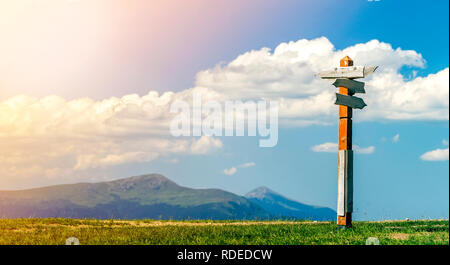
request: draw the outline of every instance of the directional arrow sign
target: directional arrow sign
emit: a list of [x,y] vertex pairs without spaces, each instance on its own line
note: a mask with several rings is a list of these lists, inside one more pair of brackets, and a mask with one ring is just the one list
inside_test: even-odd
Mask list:
[[379,66],[365,66],[364,69],[364,77],[366,77],[374,72],[378,67]]
[[351,94],[360,93],[365,93],[364,86],[365,85],[364,82],[359,82],[354,80],[348,79],[336,79],[334,83],[332,84],[336,87],[344,87],[348,88],[351,93]]
[[342,94],[336,93],[336,100],[335,104],[338,105],[342,105],[347,106],[352,108],[361,109],[367,106],[363,100],[363,99],[357,97],[344,95]]
[[362,78],[366,77],[372,73],[376,70],[378,66],[353,66],[349,67],[344,67],[334,68],[333,70],[320,72],[321,73],[319,73],[315,75],[324,79],[348,78]]

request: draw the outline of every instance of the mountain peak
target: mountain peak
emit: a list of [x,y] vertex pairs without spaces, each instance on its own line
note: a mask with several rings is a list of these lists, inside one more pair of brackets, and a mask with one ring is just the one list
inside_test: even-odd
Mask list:
[[163,187],[178,187],[178,185],[174,182],[162,175],[158,174],[147,174],[141,175],[116,180],[109,182],[113,187],[113,190],[118,191],[127,191],[135,189],[146,190],[150,190],[159,189]]
[[95,218],[100,219],[120,218],[137,219],[143,218],[160,219],[220,219],[287,218],[313,219],[324,220],[333,219],[335,215],[334,210],[305,205],[288,199],[264,186],[255,189],[248,193],[245,198],[219,189],[194,189],[181,186],[159,174],[146,174],[106,182],[69,184],[15,191],[0,191],[0,208],[3,216],[8,218],[41,217]]
[[297,201],[288,198],[264,186],[261,186],[251,191],[245,195],[247,199],[256,204],[273,215],[281,218],[290,217],[302,219],[328,220],[332,220],[336,214],[332,209],[324,207],[318,207],[301,203]]
[[244,197],[249,198],[256,198],[261,199],[266,197],[269,195],[275,194],[278,195],[278,193],[277,193],[265,186],[261,186],[257,188],[256,188],[253,190],[244,195]]
[[143,174],[145,175],[140,175],[129,177],[122,180],[139,181],[149,181],[147,180],[155,181],[172,182],[171,180],[164,176],[160,174]]
[[159,174],[147,174],[104,182],[94,183],[82,183],[45,187],[32,190],[27,190],[8,192],[0,192],[0,211],[2,216],[12,218],[33,216],[34,217],[60,217],[108,219],[112,218],[127,219],[218,219],[243,219],[268,218],[270,214],[243,197],[218,189],[194,189],[181,186]]

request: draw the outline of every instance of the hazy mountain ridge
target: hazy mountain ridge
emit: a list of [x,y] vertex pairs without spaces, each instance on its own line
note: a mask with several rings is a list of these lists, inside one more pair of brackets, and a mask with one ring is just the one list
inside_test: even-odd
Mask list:
[[273,191],[266,187],[260,187],[251,191],[245,195],[247,199],[267,211],[270,212],[273,217],[278,218],[293,218],[298,219],[321,220],[331,220],[335,218],[336,212],[330,208],[314,206],[301,203],[288,198],[278,193]]
[[14,191],[0,191],[0,217],[12,218],[27,217],[57,217],[106,219],[110,218],[125,219],[140,219],[144,218],[155,219],[267,219],[281,216],[277,212],[273,213],[251,199],[218,189],[194,189],[180,186],[174,182],[159,174],[149,174],[106,182],[69,184]]

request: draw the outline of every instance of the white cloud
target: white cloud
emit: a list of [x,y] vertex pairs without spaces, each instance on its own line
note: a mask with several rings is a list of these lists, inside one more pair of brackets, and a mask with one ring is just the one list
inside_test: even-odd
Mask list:
[[393,143],[397,143],[399,140],[400,136],[401,135],[397,134],[393,137],[392,136],[392,141]]
[[447,149],[437,149],[430,151],[427,152],[420,156],[422,157],[419,157],[423,160],[428,161],[442,161],[449,160],[449,148],[445,148]]
[[229,175],[233,175],[237,172],[237,168],[236,167],[232,167],[228,169],[224,169],[223,172],[224,174]]
[[229,175],[235,175],[233,174],[237,173],[237,168],[246,168],[255,166],[257,164],[254,162],[246,162],[248,163],[239,164],[241,165],[230,167],[232,168],[224,169],[223,172],[224,174]]
[[123,164],[148,162],[161,157],[169,157],[175,154],[205,154],[223,147],[220,139],[204,136],[199,138],[179,137],[170,137],[168,126],[172,116],[169,111],[170,103],[177,98],[183,98],[187,92],[174,93],[170,92],[160,95],[153,91],[144,96],[128,95],[121,98],[111,98],[99,101],[86,98],[69,101],[57,96],[44,97],[40,99],[26,96],[17,96],[0,102],[0,166],[2,170],[2,178],[0,178],[0,187],[10,187],[11,183],[29,185],[40,185],[57,181],[67,182],[83,175],[85,180],[90,175],[101,176],[100,171]]
[[[44,183],[43,179],[63,181],[76,176],[97,176],[101,170],[128,163],[148,162],[161,157],[168,157],[180,153],[201,155],[221,148],[223,144],[219,139],[208,137],[195,138],[185,137],[174,138],[169,135],[169,124],[174,115],[169,111],[171,103],[177,100],[192,102],[192,93],[200,93],[203,100],[213,99],[222,102],[229,99],[271,99],[279,101],[280,126],[293,127],[336,124],[337,107],[334,103],[334,87],[327,81],[316,78],[314,73],[334,67],[345,54],[354,59],[356,65],[380,65],[379,69],[366,80],[366,93],[362,96],[368,105],[364,110],[355,112],[355,122],[365,120],[449,120],[449,68],[427,76],[409,79],[398,71],[404,66],[423,68],[426,62],[418,52],[393,48],[389,44],[374,40],[337,51],[329,40],[323,37],[311,40],[302,39],[295,42],[281,43],[272,51],[267,48],[245,52],[226,65],[219,65],[198,73],[195,80],[195,87],[177,92],[167,92],[162,94],[152,91],[143,96],[132,94],[119,98],[113,97],[98,101],[88,98],[69,100],[56,96],[37,98],[21,95],[0,101],[0,167],[2,171],[0,187],[10,187],[10,183],[34,183]],[[319,152],[338,148],[334,144],[314,147]],[[375,147],[355,148],[359,153],[373,153]]]
[[373,146],[371,146],[363,148],[357,145],[353,145],[353,149],[355,153],[364,154],[371,154],[375,152],[375,147]]
[[256,165],[256,163],[254,162],[249,162],[245,163],[238,166],[242,168],[252,167]]
[[336,143],[331,142],[327,142],[325,143],[313,146],[311,149],[315,152],[328,152],[333,153],[338,151],[338,144]]
[[[316,145],[311,148],[312,151],[317,152],[324,152],[333,153],[338,152],[338,144],[333,142],[327,142],[322,144]],[[355,153],[364,154],[371,154],[375,151],[375,147],[371,146],[363,148],[357,145],[353,145],[353,149]]]
[[194,154],[205,154],[211,151],[211,150],[221,148],[223,144],[222,143],[219,139],[216,139],[211,136],[203,136],[198,139],[198,140],[193,142],[191,146],[191,152]]
[[314,77],[315,73],[335,67],[344,55],[348,55],[353,58],[356,65],[380,65],[379,69],[365,80],[367,93],[362,96],[368,105],[364,110],[355,113],[356,120],[448,120],[449,116],[449,81],[449,68],[424,77],[416,77],[411,80],[399,73],[400,68],[407,66],[423,68],[426,62],[418,52],[410,50],[393,49],[391,45],[375,40],[349,47],[343,50],[336,50],[329,40],[323,37],[318,39],[308,40],[303,39],[296,42],[282,43],[272,51],[268,48],[250,51],[241,55],[226,65],[219,65],[213,68],[198,73],[196,79],[196,85],[210,88],[231,98],[261,98],[276,99],[280,101],[280,124],[298,126],[296,125],[325,124],[336,121],[335,116],[337,108],[334,104],[334,94],[335,88],[328,82]]

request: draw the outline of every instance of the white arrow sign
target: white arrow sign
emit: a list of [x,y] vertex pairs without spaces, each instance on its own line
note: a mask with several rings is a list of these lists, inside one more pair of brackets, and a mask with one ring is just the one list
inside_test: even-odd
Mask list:
[[367,106],[363,100],[363,99],[357,97],[344,95],[342,94],[336,93],[336,99],[335,104],[338,105],[342,105],[347,106],[353,108],[361,109]]
[[321,73],[319,73],[315,75],[324,79],[350,78],[362,78],[366,77],[372,73],[376,70],[378,66],[353,66],[349,67],[341,67],[335,68],[332,70],[320,72]]

